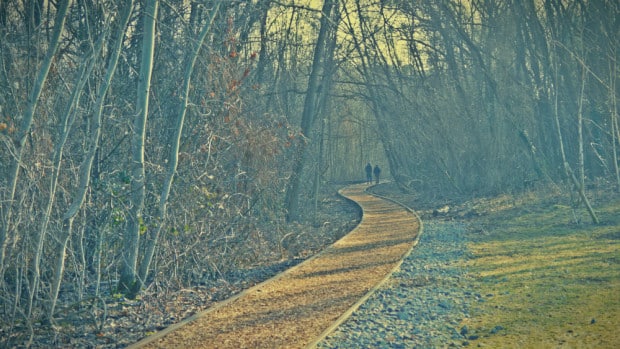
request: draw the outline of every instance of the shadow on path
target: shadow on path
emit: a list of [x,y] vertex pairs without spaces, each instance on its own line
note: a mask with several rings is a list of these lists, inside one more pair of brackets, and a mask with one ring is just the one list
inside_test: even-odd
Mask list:
[[301,348],[313,345],[340,323],[392,274],[416,243],[421,231],[419,219],[408,209],[398,204],[366,193],[366,184],[347,186],[339,193],[359,204],[363,211],[362,221],[354,230],[315,256],[276,276],[183,321],[136,343],[129,348]]

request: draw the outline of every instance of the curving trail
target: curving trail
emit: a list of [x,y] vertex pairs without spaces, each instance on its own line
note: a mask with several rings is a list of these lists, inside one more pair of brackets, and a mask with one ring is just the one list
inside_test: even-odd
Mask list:
[[421,232],[421,224],[417,216],[409,209],[399,204],[365,193],[366,185],[359,184],[343,188],[340,193],[360,205],[363,210],[362,220],[354,230],[320,253],[296,266],[182,322],[146,338],[129,348],[296,348],[312,347],[340,323],[398,268],[403,259],[416,244]]

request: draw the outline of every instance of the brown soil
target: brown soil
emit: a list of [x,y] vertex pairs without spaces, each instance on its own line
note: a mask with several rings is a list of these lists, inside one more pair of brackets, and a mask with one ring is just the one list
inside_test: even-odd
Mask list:
[[340,191],[343,195],[358,203],[363,208],[363,217],[359,226],[350,233],[312,258],[207,310],[138,342],[129,348],[300,348],[313,343],[335,324],[339,322],[398,267],[403,258],[415,244],[420,231],[420,222],[413,213],[399,205],[367,194],[365,185],[354,185]]

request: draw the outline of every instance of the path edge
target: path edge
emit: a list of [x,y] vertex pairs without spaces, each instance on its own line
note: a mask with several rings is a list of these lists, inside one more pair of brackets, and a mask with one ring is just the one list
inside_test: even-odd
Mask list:
[[[375,185],[371,185],[363,191],[369,194],[382,199],[396,204],[402,207],[407,211],[414,215],[418,222],[418,233],[410,249],[404,254],[400,260],[388,274],[353,305],[347,310],[334,322],[326,329],[314,340],[305,347],[307,349],[313,349],[317,348],[318,344],[324,340],[329,335],[338,327],[351,317],[352,314],[387,282],[396,271],[399,270],[405,258],[409,256],[418,243],[423,233],[423,222],[417,212],[403,203],[391,198],[370,192],[367,190]],[[343,195],[339,189],[338,193],[345,198],[354,202],[355,201]],[[363,209],[362,206],[358,204]]]
[[[258,283],[253,286],[242,291],[237,294],[226,299],[215,303],[211,306],[193,315],[152,334],[145,336],[140,340],[127,346],[126,349],[138,349],[150,344],[182,327],[203,317],[235,301],[239,298],[250,292],[263,286],[268,283],[281,278],[290,272],[302,266],[305,262],[313,260],[321,256],[334,248],[334,244],[357,229],[363,220],[364,211],[363,207],[358,203],[339,192],[349,186],[337,190],[339,195],[358,206],[361,212],[361,216],[359,222],[346,234],[314,255],[291,267],[280,272],[269,278]],[[365,190],[368,194],[372,194]]]

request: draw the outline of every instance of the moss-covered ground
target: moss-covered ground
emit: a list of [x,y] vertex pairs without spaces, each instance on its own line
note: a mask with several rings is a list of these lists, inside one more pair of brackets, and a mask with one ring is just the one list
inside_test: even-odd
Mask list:
[[582,209],[559,204],[564,200],[556,198],[541,200],[533,196],[516,199],[512,197],[501,197],[479,209],[486,213],[471,224],[469,247],[472,256],[466,263],[476,294],[471,296],[478,299],[471,311],[471,317],[463,321],[462,330],[472,347],[557,348],[620,348],[620,199],[616,196],[594,204],[601,223],[597,225],[591,224]]

